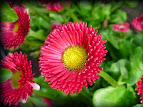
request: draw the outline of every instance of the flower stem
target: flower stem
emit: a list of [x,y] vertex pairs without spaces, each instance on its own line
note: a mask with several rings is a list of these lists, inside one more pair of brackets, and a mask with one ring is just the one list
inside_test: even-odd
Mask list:
[[56,97],[52,96],[54,97],[50,96],[49,96],[44,93],[40,91],[34,90],[34,93],[42,97],[49,98],[56,101],[64,101],[66,99],[64,98],[60,98]]
[[105,72],[101,71],[99,75],[103,78],[114,87],[117,87],[118,85],[118,84],[115,79],[114,79],[109,75]]

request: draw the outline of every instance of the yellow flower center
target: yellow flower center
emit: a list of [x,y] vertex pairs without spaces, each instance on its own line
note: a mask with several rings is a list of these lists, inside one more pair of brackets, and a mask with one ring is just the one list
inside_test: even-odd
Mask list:
[[17,22],[14,26],[13,31],[14,29],[14,35],[18,34],[17,33],[17,31],[19,27],[19,23]]
[[21,77],[20,76],[22,73],[20,71],[15,71],[13,74],[12,79],[11,83],[12,81],[12,86],[17,89],[18,87],[19,89],[20,85],[18,81],[18,79],[19,81]]
[[87,59],[87,54],[85,49],[79,46],[69,46],[64,52],[62,58],[62,60],[66,68],[70,70],[70,71],[77,70],[81,69],[85,64]]
[[119,28],[124,28],[126,26],[120,25]]

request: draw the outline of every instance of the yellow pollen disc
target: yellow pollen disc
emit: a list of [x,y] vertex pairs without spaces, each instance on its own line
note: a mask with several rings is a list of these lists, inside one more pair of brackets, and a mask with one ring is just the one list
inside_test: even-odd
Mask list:
[[14,29],[14,35],[18,34],[17,33],[17,31],[19,27],[19,23],[17,22],[14,26],[13,31]]
[[20,76],[22,73],[20,71],[16,71],[13,73],[12,79],[11,83],[12,81],[12,86],[15,88],[19,88],[20,86],[19,82],[17,81],[20,80],[21,77]]
[[120,26],[119,27],[119,28],[123,28],[126,27],[122,25]]
[[71,46],[67,48],[64,52],[62,58],[63,64],[64,62],[65,67],[71,71],[75,70],[79,70],[83,67],[84,67],[85,64],[87,59],[87,54],[85,49],[79,46]]

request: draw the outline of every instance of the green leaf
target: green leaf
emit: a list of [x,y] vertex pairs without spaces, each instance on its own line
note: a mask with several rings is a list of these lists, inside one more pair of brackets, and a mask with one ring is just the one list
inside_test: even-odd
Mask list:
[[50,23],[42,18],[43,17],[35,16],[31,16],[30,26],[31,24],[32,27],[31,28],[33,31],[33,28],[38,27],[40,29],[41,29],[45,28],[47,33],[48,30],[49,32],[50,27]]
[[92,16],[94,21],[100,23],[98,22],[103,22],[105,18],[105,15],[103,9],[100,5],[97,5],[97,8],[96,6],[92,12]]
[[121,10],[117,10],[112,16],[111,14],[111,19],[108,21],[111,23],[121,23],[126,21],[127,20],[127,16],[126,12],[125,12]]
[[53,19],[54,23],[62,23],[64,21],[61,15],[54,13],[50,13],[49,16],[50,17],[54,19],[54,21]]
[[126,79],[128,78],[128,73],[127,69],[123,66],[121,66],[120,69],[122,77]]
[[123,4],[121,1],[117,3],[118,2],[114,1],[112,3],[111,1],[112,9],[111,7],[111,12],[114,12],[122,6]]
[[123,78],[128,79],[128,73],[130,70],[130,64],[128,60],[124,59],[120,59],[118,62],[112,63],[112,64],[108,72],[114,77],[117,79],[118,77],[119,79],[120,74],[121,74]]
[[2,1],[2,3],[0,5],[0,11],[1,9],[0,14],[0,20],[4,22],[14,22],[18,20],[18,17],[16,13],[8,4],[8,3],[3,0]]
[[118,107],[125,106],[130,106],[134,104],[136,99],[136,94],[134,90],[133,91],[132,87],[129,87],[125,88],[125,86],[121,86],[114,88],[110,86],[106,88],[103,88],[99,89],[94,93],[93,98],[93,102],[94,106],[101,107],[115,107],[120,106]]
[[131,2],[127,1],[124,3],[124,4],[132,8],[136,7],[138,5],[138,1],[129,1]]
[[136,36],[135,34],[133,38],[133,43],[134,43],[138,46],[143,45],[142,40],[143,42],[143,34],[139,34],[139,32]]
[[[44,44],[39,41],[33,40],[35,41],[31,41],[25,40],[28,38],[26,38],[22,45],[20,46],[20,50],[21,49],[26,52],[35,51],[36,50],[40,50],[40,47]],[[33,38],[32,37],[32,39],[33,39]]]
[[143,104],[137,104],[132,107],[143,107]]
[[80,1],[79,4],[79,8],[85,10],[91,10],[92,8],[91,3],[88,1]]
[[[28,35],[30,37],[32,37],[36,39],[40,40],[44,42],[46,38],[44,35],[44,30],[41,29],[36,32],[32,30],[31,29]],[[27,36],[27,38],[28,38],[28,37]]]
[[134,52],[132,56],[130,58],[130,69],[128,73],[128,79],[125,79],[124,77],[123,82],[125,82],[128,84],[133,85],[137,82],[135,81],[138,81],[143,74],[143,55],[142,48],[141,47],[137,47],[132,51]]
[[[104,40],[108,40],[106,41],[109,42],[117,49],[119,48],[118,44],[118,40],[117,39],[114,35],[112,28],[109,29],[100,31],[102,32],[101,33],[103,37]],[[111,27],[111,26],[110,25],[110,27]]]
[[55,90],[57,89],[52,89],[48,84],[48,82],[45,82],[43,77],[37,77],[39,78],[34,78],[34,81],[39,84],[41,88],[40,87],[40,91],[38,91],[34,90],[34,93],[43,97],[49,98],[53,100],[56,100],[61,101],[65,98],[67,97],[66,94],[60,91]]
[[4,82],[9,79],[11,78],[12,74],[13,73],[9,70],[4,68],[0,68],[0,83],[3,82]]
[[25,104],[21,104],[20,106],[25,107],[48,107],[48,104],[44,102],[43,101],[43,97],[41,97],[34,94],[36,93],[33,93],[32,97],[28,97],[27,102]]
[[132,50],[135,48],[135,45],[129,41],[127,40],[123,40],[121,43],[119,48],[121,56],[123,57],[121,58],[126,58],[130,56],[133,52]]
[[[79,8],[79,14],[84,18],[82,19],[86,18],[89,18],[89,15],[91,15],[91,11],[92,7],[91,3],[88,1],[81,1],[79,2],[79,6],[80,10]],[[83,11],[84,11],[84,12],[83,13]]]

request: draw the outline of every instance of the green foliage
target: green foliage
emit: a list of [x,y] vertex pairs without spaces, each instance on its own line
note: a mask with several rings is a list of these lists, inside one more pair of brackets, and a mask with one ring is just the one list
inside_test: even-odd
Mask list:
[[125,12],[121,10],[117,10],[112,16],[111,14],[111,19],[109,20],[111,24],[112,23],[121,23],[126,21],[127,20],[127,16],[126,12]]
[[126,78],[127,80],[128,76],[128,72],[130,69],[130,64],[128,60],[124,59],[120,59],[118,62],[112,63],[112,64],[108,72],[110,73],[117,78],[119,78],[120,74],[123,78]]
[[35,94],[33,94],[32,97],[28,97],[27,101],[28,102],[22,105],[21,103],[21,106],[23,107],[47,107],[49,105],[47,103],[43,102],[43,97],[41,97]]
[[2,1],[2,3],[0,5],[0,20],[4,22],[14,22],[18,20],[18,17],[16,13],[8,4],[8,3],[3,0]]
[[135,81],[138,81],[143,74],[143,55],[142,48],[141,47],[137,47],[134,49],[134,53],[130,58],[130,64],[131,68],[129,69],[131,69],[128,74],[129,79],[128,77],[128,79],[123,79],[123,81],[131,85],[133,85],[137,82]]
[[[104,70],[99,73],[99,78],[93,85],[88,88],[83,87],[82,91],[79,94],[67,95],[59,90],[53,89],[50,87],[48,82],[44,81],[44,77],[38,76],[40,77],[34,77],[34,81],[39,84],[41,88],[39,91],[34,90],[33,97],[29,97],[26,104],[19,104],[25,107],[29,106],[31,107],[40,106],[45,107],[48,105],[42,102],[43,98],[48,98],[54,101],[54,105],[58,107],[69,106],[67,107],[79,106],[88,107],[86,106],[107,107],[116,107],[121,106],[126,107],[130,106],[137,107],[142,107],[142,104],[137,104],[140,102],[139,95],[138,97],[135,90],[136,86],[136,81],[138,81],[143,74],[143,36],[142,32],[134,32],[131,27],[128,33],[113,31],[113,24],[124,23],[122,22],[127,22],[128,14],[120,7],[127,6],[130,8],[136,7],[138,3],[137,1],[119,1],[121,2],[114,1],[110,2],[102,0],[97,2],[93,1],[81,1],[71,2],[71,5],[69,7],[67,6],[62,10],[58,12],[49,11],[45,9],[45,5],[40,6],[38,2],[34,2],[30,1],[23,4],[29,9],[30,23],[31,27],[29,33],[27,34],[23,43],[20,47],[20,49],[18,48],[15,50],[20,50],[28,56],[32,56],[38,59],[40,55],[40,47],[44,45],[44,43],[51,31],[51,26],[58,23],[63,24],[70,22],[77,22],[81,20],[83,22],[87,22],[87,26],[92,25],[95,30],[102,34],[102,38],[107,41],[105,45],[108,52],[106,56],[105,55],[106,60],[101,64]],[[18,19],[17,15],[13,9],[5,2],[0,5],[1,13],[1,21],[8,22],[14,22]],[[12,74],[9,70],[1,68],[0,76],[1,80],[0,82],[3,82],[11,78]],[[13,52],[13,48],[8,51]]]
[[12,74],[13,73],[9,70],[4,68],[0,68],[0,83],[4,82],[9,79],[11,78]]
[[38,77],[40,78],[34,78],[34,81],[39,84],[41,88],[40,91],[36,91],[36,89],[34,92],[39,95],[43,97],[49,98],[53,100],[57,100],[60,101],[64,99],[65,96],[66,98],[66,94],[56,90],[57,89],[52,89],[48,84],[48,82],[44,82],[44,78],[42,77]]
[[125,88],[125,86],[120,86],[116,88],[114,88],[110,86],[106,88],[97,89],[99,90],[95,91],[94,95],[93,96],[93,102],[94,106],[101,107],[110,107],[125,106],[130,106],[134,104],[135,104],[136,96],[134,90],[133,91],[132,87],[129,87]]
[[137,104],[132,107],[143,107],[143,104]]

